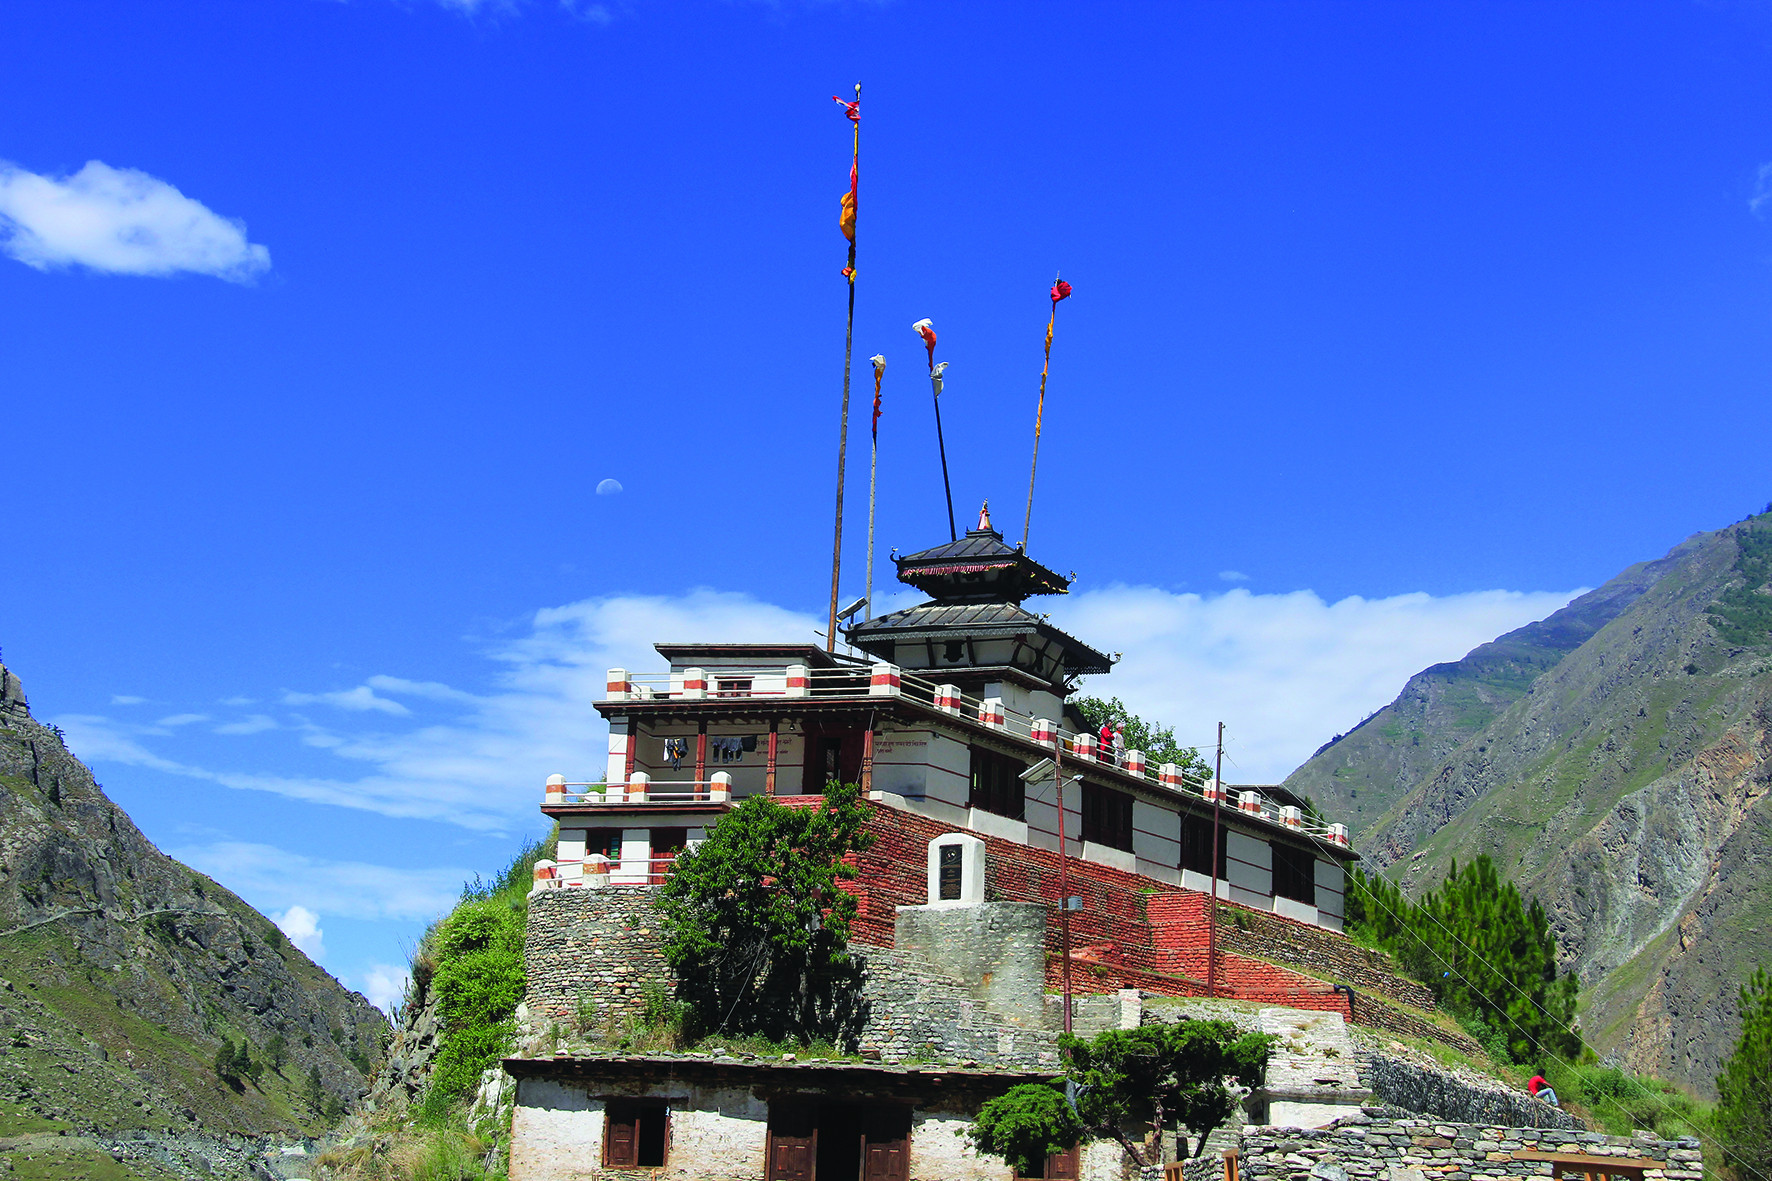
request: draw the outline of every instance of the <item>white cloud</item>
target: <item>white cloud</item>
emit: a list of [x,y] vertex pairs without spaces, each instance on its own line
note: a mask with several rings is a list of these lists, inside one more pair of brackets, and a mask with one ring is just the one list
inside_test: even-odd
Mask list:
[[138,170],[113,168],[94,159],[70,177],[49,178],[0,160],[0,249],[37,270],[76,265],[107,273],[162,276],[184,273],[206,274],[237,282],[248,282],[271,266],[267,248],[248,242],[243,223],[223,218],[169,184]]
[[1219,720],[1227,723],[1227,781],[1253,783],[1278,782],[1326,740],[1392,700],[1409,676],[1435,663],[1457,659],[1479,644],[1552,612],[1581,592],[1479,591],[1438,597],[1418,592],[1375,600],[1354,596],[1329,604],[1312,591],[1259,595],[1240,588],[1211,598],[1141,587],[1112,587],[1059,602],[1052,611],[1055,623],[1105,651],[1122,651],[1125,657],[1110,675],[1089,679],[1082,692],[1118,697],[1140,715],[1174,727],[1183,744],[1209,746]]
[[1218,579],[1229,582],[1240,582],[1249,581],[1249,575],[1240,571],[1234,570],[1225,570],[1218,573]]
[[349,919],[374,920],[386,919],[426,921],[448,911],[458,899],[463,882],[473,875],[458,867],[399,868],[352,861],[333,861],[309,857],[269,845],[232,840],[168,849],[170,855],[212,877],[264,913],[323,913]]
[[325,704],[341,709],[358,712],[377,711],[406,717],[411,711],[401,703],[377,696],[370,685],[364,684],[349,690],[319,693],[306,693],[290,692],[285,694],[283,703],[292,705],[315,704]]
[[[166,733],[86,714],[57,718],[81,757],[158,769],[228,786],[400,817],[435,819],[476,830],[515,831],[531,827],[546,776],[557,771],[578,782],[602,775],[606,731],[593,705],[604,695],[606,669],[659,670],[654,641],[812,641],[817,620],[746,596],[702,589],[679,596],[625,596],[593,599],[536,612],[527,631],[486,653],[497,666],[489,692],[472,693],[434,682],[379,675],[344,693],[290,695],[303,701],[353,702],[335,726],[304,720],[292,728],[303,743],[337,760],[337,773],[322,777],[194,766],[162,755]],[[1229,776],[1242,783],[1279,780],[1323,742],[1393,698],[1410,675],[1552,611],[1577,593],[1485,591],[1439,597],[1420,594],[1327,603],[1313,593],[1255,594],[1241,587],[1213,597],[1140,587],[1112,587],[1060,599],[1050,606],[1056,624],[1105,651],[1124,651],[1125,659],[1110,676],[1094,679],[1083,691],[1118,696],[1141,714],[1174,727],[1186,743],[1206,745],[1219,719],[1229,725]],[[303,889],[269,899],[269,905],[303,904],[343,916],[345,904]],[[376,691],[420,702],[421,717]],[[449,870],[433,888],[454,887],[466,874]]]
[[176,727],[209,720],[208,715],[195,713],[181,713],[159,719],[156,725],[164,727]]
[[1768,204],[1772,202],[1772,162],[1760,166],[1757,173],[1754,189],[1748,201],[1750,211],[1757,216],[1762,215]]
[[404,1000],[410,977],[408,970],[397,965],[375,964],[367,972],[360,989],[374,1006],[391,1016],[396,1006]]
[[278,728],[278,723],[271,717],[261,714],[255,714],[236,722],[222,724],[215,727],[214,732],[221,735],[250,735]]
[[129,706],[143,704],[148,700],[144,697],[128,695],[114,695],[111,699],[111,704],[119,706]]
[[319,924],[319,916],[304,906],[294,905],[281,913],[272,913],[268,916],[289,939],[291,943],[317,963],[325,956],[324,933]]

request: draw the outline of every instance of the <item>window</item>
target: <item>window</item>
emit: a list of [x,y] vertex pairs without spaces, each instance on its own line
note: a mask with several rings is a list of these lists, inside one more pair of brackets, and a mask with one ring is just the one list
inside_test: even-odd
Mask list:
[[818,1103],[809,1099],[790,1099],[770,1102],[765,1174],[769,1181],[909,1181],[910,1109],[892,1106]]
[[[1214,872],[1211,854],[1213,821],[1210,816],[1183,813],[1181,817],[1181,868],[1209,876]],[[1221,823],[1218,828],[1217,877],[1221,879],[1227,877],[1226,860],[1228,828]]]
[[661,1100],[611,1099],[606,1101],[606,1127],[604,1143],[604,1166],[612,1168],[662,1168],[666,1160],[668,1105]]
[[1020,776],[1026,764],[1011,758],[975,747],[971,751],[971,770],[970,807],[1015,820],[1025,820],[1025,785]]
[[944,645],[943,658],[948,663],[958,663],[964,658],[964,644],[960,641],[947,641]]
[[1315,906],[1315,855],[1310,850],[1274,843],[1272,849],[1273,889],[1274,895]]
[[611,828],[585,830],[585,854],[586,859],[595,854],[600,854],[612,861],[621,860],[622,838],[622,830]]
[[1126,794],[1093,785],[1083,784],[1081,826],[1083,840],[1130,852],[1133,847],[1133,799]]
[[1079,1149],[1075,1145],[1062,1152],[1049,1155],[1044,1162],[1042,1171],[1031,1174],[1014,1174],[1018,1181],[1076,1181],[1079,1176]]
[[717,678],[715,682],[715,697],[749,697],[752,693],[753,683],[752,678]]

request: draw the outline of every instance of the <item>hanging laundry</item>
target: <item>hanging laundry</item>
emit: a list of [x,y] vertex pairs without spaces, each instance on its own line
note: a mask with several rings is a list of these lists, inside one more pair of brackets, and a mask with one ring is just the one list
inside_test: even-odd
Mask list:
[[683,759],[687,756],[688,750],[687,739],[682,737],[664,739],[664,755],[670,766],[674,770],[679,768]]
[[757,748],[758,740],[756,735],[746,735],[741,737],[741,747],[744,752],[754,752]]

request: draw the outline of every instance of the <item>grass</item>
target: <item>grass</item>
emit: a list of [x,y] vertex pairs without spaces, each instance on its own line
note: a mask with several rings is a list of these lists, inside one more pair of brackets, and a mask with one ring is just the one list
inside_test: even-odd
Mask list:
[[508,1141],[508,1129],[469,1127],[465,1111],[458,1106],[443,1117],[422,1123],[387,1114],[376,1120],[354,1146],[323,1152],[318,1161],[328,1176],[336,1181],[494,1181],[506,1175],[507,1160],[500,1141]]
[[22,1150],[0,1155],[8,1181],[175,1181],[177,1174],[151,1162],[135,1160],[118,1161],[102,1148],[59,1145],[53,1148]]

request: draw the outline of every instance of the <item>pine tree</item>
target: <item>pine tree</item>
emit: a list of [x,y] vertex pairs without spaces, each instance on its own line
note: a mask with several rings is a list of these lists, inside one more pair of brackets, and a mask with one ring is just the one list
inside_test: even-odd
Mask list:
[[1717,1079],[1718,1099],[1715,1124],[1723,1140],[1730,1165],[1744,1176],[1772,1176],[1772,976],[1761,968],[1740,991],[1741,1035],[1735,1050]]
[[219,1078],[225,1081],[233,1081],[237,1079],[234,1066],[235,1060],[235,1048],[229,1039],[224,1036],[218,1050],[214,1065],[215,1072]]
[[304,1092],[306,1100],[312,1109],[317,1113],[322,1111],[325,1096],[322,1085],[322,1081],[317,1066],[311,1066],[308,1074]]
[[280,1072],[287,1060],[287,1043],[285,1037],[279,1032],[271,1038],[266,1047],[266,1058],[273,1069]]

